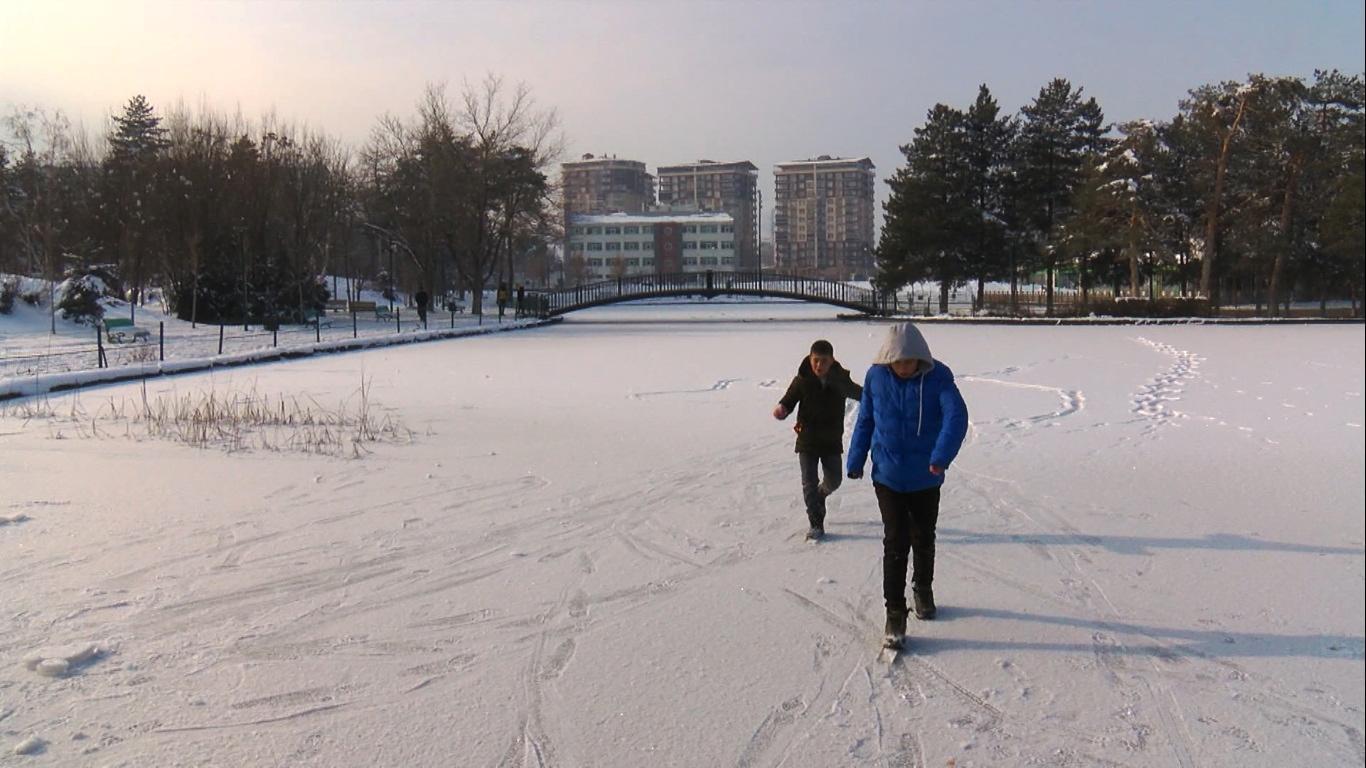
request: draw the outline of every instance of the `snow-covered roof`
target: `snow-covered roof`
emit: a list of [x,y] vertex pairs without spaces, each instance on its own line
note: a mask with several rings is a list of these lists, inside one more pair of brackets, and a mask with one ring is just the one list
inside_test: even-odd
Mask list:
[[871,167],[875,167],[870,157],[866,156],[854,158],[833,158],[826,156],[821,156],[820,158],[812,159],[787,161],[775,164],[777,167],[790,166],[834,165],[866,163]]
[[628,213],[619,212],[610,214],[570,214],[569,223],[579,225],[606,224],[654,224],[664,222],[702,223],[733,223],[733,217],[729,214],[721,212],[687,213],[666,212]]
[[740,169],[750,171],[758,171],[758,167],[748,160],[725,162],[720,162],[708,160],[700,160],[695,162],[663,165],[657,167],[657,172],[661,175],[665,173],[717,172],[729,169]]

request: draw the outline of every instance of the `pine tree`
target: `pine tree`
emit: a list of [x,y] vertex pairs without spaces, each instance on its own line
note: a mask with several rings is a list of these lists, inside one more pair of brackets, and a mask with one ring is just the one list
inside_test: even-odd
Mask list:
[[888,182],[893,191],[884,206],[886,220],[876,254],[880,276],[879,285],[888,289],[925,279],[936,279],[940,285],[940,311],[946,313],[949,291],[969,277],[967,255],[974,238],[972,191],[969,182],[964,113],[938,103],[929,113],[925,125],[916,129],[913,142],[900,148],[907,161]]
[[110,151],[104,161],[104,190],[102,207],[113,252],[117,254],[125,275],[132,274],[135,302],[140,299],[145,277],[146,252],[155,246],[152,202],[155,196],[161,156],[167,144],[160,117],[156,116],[152,107],[142,95],[137,95],[128,102],[121,115],[112,117],[112,128],[108,136]]
[[1117,258],[1126,264],[1130,297],[1142,296],[1140,267],[1146,261],[1150,278],[1154,276],[1157,247],[1156,222],[1159,217],[1157,189],[1152,172],[1159,146],[1156,126],[1147,121],[1133,121],[1120,127],[1121,137],[1114,142],[1099,163],[1089,163],[1084,183],[1077,190],[1071,218],[1063,225],[1061,241],[1065,253],[1077,261],[1084,302],[1092,277],[1107,277]]
[[1177,282],[1182,296],[1187,296],[1190,284],[1199,280],[1193,271],[1203,213],[1202,194],[1198,179],[1198,170],[1203,161],[1198,136],[1185,116],[1178,113],[1170,122],[1159,125],[1157,129],[1159,148],[1154,156],[1151,170],[1157,208],[1156,233],[1160,250],[1174,262]]
[[1218,281],[1218,263],[1220,254],[1221,218],[1224,209],[1229,165],[1243,137],[1243,123],[1251,87],[1237,82],[1227,81],[1218,85],[1206,85],[1190,91],[1190,97],[1181,103],[1182,113],[1203,146],[1200,177],[1205,209],[1202,223],[1204,230],[1201,246],[1201,267],[1199,292],[1215,306],[1219,304]]
[[987,86],[982,84],[974,103],[964,115],[964,148],[967,176],[965,180],[969,197],[972,238],[965,246],[965,272],[977,280],[975,306],[981,309],[985,280],[1005,274],[1007,267],[1005,254],[1007,237],[1005,190],[1009,168],[1011,147],[1015,134],[1015,126],[1011,118],[1001,116],[999,107]]
[[1047,313],[1052,315],[1054,277],[1060,254],[1054,241],[1056,227],[1070,216],[1074,193],[1081,180],[1087,160],[1104,151],[1107,144],[1104,137],[1103,112],[1093,97],[1083,102],[1081,88],[1074,89],[1066,79],[1057,78],[1043,88],[1033,102],[1022,109],[1017,169],[1026,216],[1036,237],[1035,255],[1046,274]]

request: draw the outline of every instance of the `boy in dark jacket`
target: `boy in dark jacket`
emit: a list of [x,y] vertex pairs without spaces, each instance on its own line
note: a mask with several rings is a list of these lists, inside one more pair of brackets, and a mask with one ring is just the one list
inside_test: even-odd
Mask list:
[[826,511],[825,499],[839,487],[842,477],[840,469],[843,446],[845,399],[861,399],[863,389],[851,380],[849,373],[834,359],[832,344],[824,339],[812,343],[809,355],[802,360],[797,373],[773,413],[776,419],[783,420],[796,409],[796,449],[801,469],[803,493],[810,527],[807,540],[818,540],[823,536]]
[[912,555],[912,584],[915,615],[921,619],[932,619],[936,611],[932,589],[940,490],[947,470],[959,451],[968,429],[968,412],[949,368],[931,355],[927,342],[915,326],[907,323],[893,325],[865,377],[863,395],[847,459],[848,478],[859,479],[871,451],[873,483],[884,527],[884,595],[887,613],[885,645],[890,648],[901,647],[907,618],[906,589],[908,555]]

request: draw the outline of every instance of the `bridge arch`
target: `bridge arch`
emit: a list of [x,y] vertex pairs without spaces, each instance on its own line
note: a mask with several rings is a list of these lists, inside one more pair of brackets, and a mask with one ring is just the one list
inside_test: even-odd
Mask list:
[[702,271],[667,274],[630,275],[569,288],[526,292],[526,302],[532,306],[522,308],[546,318],[589,308],[643,299],[694,296],[712,297],[724,295],[781,298],[828,304],[868,314],[888,314],[894,311],[894,299],[875,290],[828,279],[761,272]]

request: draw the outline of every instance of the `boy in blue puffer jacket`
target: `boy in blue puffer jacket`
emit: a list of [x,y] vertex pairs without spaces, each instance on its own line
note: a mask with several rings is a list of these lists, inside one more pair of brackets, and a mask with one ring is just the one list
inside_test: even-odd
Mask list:
[[960,449],[968,428],[968,412],[949,368],[932,357],[929,346],[917,328],[909,323],[893,325],[866,375],[860,407],[847,458],[847,473],[850,480],[862,477],[865,460],[872,451],[872,478],[884,526],[884,595],[887,613],[886,646],[899,648],[904,637],[907,613],[906,588],[908,554],[913,555],[912,585],[916,618],[934,618],[933,582],[935,538],[940,492],[947,470]]

